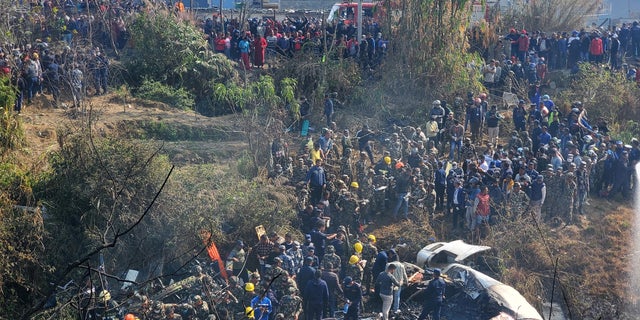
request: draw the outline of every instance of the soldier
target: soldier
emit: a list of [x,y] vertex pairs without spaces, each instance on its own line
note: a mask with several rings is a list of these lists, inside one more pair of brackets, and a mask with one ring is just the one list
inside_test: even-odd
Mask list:
[[280,305],[279,310],[281,314],[286,315],[286,318],[289,319],[297,320],[302,310],[302,305],[303,301],[298,294],[298,290],[294,287],[289,287],[287,294],[283,296],[280,300]]
[[361,283],[363,279],[363,276],[364,270],[357,255],[353,255],[349,258],[349,262],[345,269],[345,275],[346,277],[350,277],[355,281],[359,283]]
[[335,247],[332,245],[328,245],[326,249],[327,253],[323,256],[322,263],[322,269],[328,271],[336,273],[340,273],[341,259],[335,252]]
[[529,198],[525,192],[521,188],[521,184],[518,182],[514,182],[513,188],[508,197],[507,206],[507,217],[513,220],[517,219],[524,214],[528,207],[529,202]]
[[402,159],[403,155],[403,145],[402,141],[397,133],[393,132],[395,133],[392,133],[391,137],[387,142],[387,149],[390,153],[391,158],[394,159]]
[[374,194],[372,200],[371,209],[374,211],[371,213],[383,213],[386,207],[387,192],[389,191],[389,181],[384,174],[376,174],[373,176],[373,180]]
[[241,285],[240,280],[237,276],[231,276],[229,279],[229,285],[226,290],[225,299],[223,303],[223,314],[227,314],[227,319],[234,319],[236,314],[240,313],[244,311],[244,307],[241,300],[244,295],[244,290]]
[[517,150],[517,149],[522,147],[522,140],[518,137],[518,133],[517,131],[513,131],[511,137],[508,142],[508,146],[507,144],[509,150]]
[[558,198],[562,188],[562,182],[560,177],[553,169],[553,165],[549,164],[547,170],[541,173],[544,177],[545,182],[547,187],[547,197],[543,206],[543,212],[547,218],[553,218],[557,210],[559,204],[558,202]]
[[302,250],[298,241],[293,241],[293,243],[292,247],[288,250],[287,251],[287,255],[291,258],[294,270],[294,274],[297,274],[304,261],[304,256]]
[[345,149],[343,153],[344,153],[341,159],[341,173],[350,177],[354,176],[353,175],[352,163],[351,156],[352,149],[350,148],[346,148],[348,149]]
[[215,290],[217,286],[214,282],[212,277],[203,271],[202,266],[196,266],[194,271],[195,271],[196,280],[195,285],[191,288],[194,294],[204,294],[208,295]]
[[248,280],[246,273],[242,271],[245,263],[245,259],[244,242],[241,240],[237,240],[234,247],[227,257],[226,262],[226,269],[231,270],[233,275],[242,276],[244,281]]
[[[359,211],[359,205],[358,201],[353,193],[346,191],[340,197],[336,202],[335,205],[338,211],[338,213],[334,216],[334,220],[333,224],[335,225],[354,226],[358,215]],[[353,182],[354,184],[357,182]]]
[[288,286],[288,272],[282,268],[283,260],[279,257],[273,258],[274,264],[270,270],[267,274],[267,282],[271,283],[271,287],[278,298],[285,294]]
[[210,314],[209,311],[209,307],[206,301],[203,301],[202,297],[198,295],[194,296],[193,301],[191,305],[192,306],[195,317],[195,319],[202,320],[215,320],[215,316]]
[[435,187],[433,183],[427,183],[426,188],[426,193],[424,198],[423,199],[422,204],[425,209],[427,214],[432,217],[435,215],[435,210],[436,198]]
[[578,214],[584,215],[584,205],[587,199],[587,196],[589,192],[590,187],[589,182],[589,171],[587,167],[587,161],[581,162],[579,170],[577,170],[576,175],[577,190],[575,208]]
[[305,163],[303,158],[299,158],[297,166],[294,167],[292,180],[291,180],[293,184],[296,184],[306,179],[307,172],[309,171],[309,168]]
[[147,316],[147,319],[152,320],[160,320],[165,318],[165,310],[164,305],[161,301],[157,301],[153,303],[153,307],[151,311]]
[[363,269],[363,281],[362,285],[366,288],[368,294],[371,288],[372,281],[374,281],[372,273],[372,267],[378,254],[378,250],[375,245],[376,239],[375,235],[369,234],[364,242],[363,240],[363,247],[361,255],[362,256],[361,260],[367,261]]
[[563,187],[559,204],[561,205],[564,210],[560,210],[560,212],[565,212],[565,223],[568,224],[573,223],[574,205],[577,192],[577,186],[576,167],[575,163],[570,163],[568,171],[564,173],[564,180]]
[[305,206],[310,205],[309,193],[307,189],[301,189],[298,195],[297,199],[297,203],[296,207],[298,211],[303,211],[307,207]]
[[473,162],[475,162],[477,158],[477,154],[475,145],[472,143],[470,138],[464,138],[464,143],[461,149],[460,153],[463,160],[470,160]]
[[362,151],[364,152],[360,152],[359,160],[355,163],[356,177],[358,182],[362,184],[362,180],[367,176],[367,168],[368,166],[366,160],[367,162],[367,156],[366,152]]

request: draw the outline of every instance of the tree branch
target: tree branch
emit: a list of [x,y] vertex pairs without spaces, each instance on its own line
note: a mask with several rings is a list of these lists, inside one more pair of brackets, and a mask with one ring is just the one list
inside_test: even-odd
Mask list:
[[35,306],[22,316],[21,319],[28,320],[35,314],[40,311],[46,302],[48,297],[52,294],[56,287],[62,283],[64,278],[75,269],[81,266],[85,262],[105,249],[115,247],[120,237],[121,237],[131,232],[134,228],[138,226],[151,210],[157,199],[162,192],[176,165],[172,166],[159,189],[150,203],[145,210],[135,222],[123,231],[116,233],[112,241],[98,246],[81,258],[69,264],[59,276],[52,286],[48,289],[44,299],[43,299]]

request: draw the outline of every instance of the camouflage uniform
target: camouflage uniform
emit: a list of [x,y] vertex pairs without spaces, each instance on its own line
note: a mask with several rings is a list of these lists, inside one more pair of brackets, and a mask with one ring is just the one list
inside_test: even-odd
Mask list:
[[565,176],[563,187],[559,204],[560,204],[559,209],[560,208],[559,212],[565,213],[565,223],[573,223],[573,218],[574,202],[576,197],[577,185],[577,181],[576,177],[575,172],[566,172],[564,176]]
[[392,159],[401,159],[403,155],[403,145],[400,139],[396,138],[389,141],[387,148],[391,155]]
[[433,216],[435,213],[436,196],[435,191],[427,189],[423,202],[423,206],[426,211],[427,214]]
[[434,181],[434,176],[435,178],[434,172],[434,168],[437,167],[428,162],[424,162],[422,166],[419,168],[421,168],[421,172],[422,178],[426,184],[435,182]]
[[345,277],[349,276],[350,277],[357,283],[361,283],[363,279],[363,275],[364,271],[363,267],[359,264],[358,263],[354,264],[347,264],[346,268],[345,269]]
[[577,190],[575,208],[578,214],[583,215],[584,213],[583,208],[584,210],[584,204],[586,201],[587,194],[589,190],[589,178],[588,169],[585,168],[577,171]]
[[303,181],[306,179],[307,171],[308,173],[309,167],[303,163],[305,162],[303,161],[299,161],[298,165],[294,167],[292,180],[293,184],[297,184],[298,182]]
[[386,192],[389,192],[388,188],[384,190],[376,191],[375,189],[383,187],[388,187],[388,180],[384,175],[378,174],[373,177],[374,194],[373,195],[371,207],[374,212],[382,212],[385,210],[385,206]]
[[332,225],[338,226],[341,225],[348,226],[352,226],[358,213],[358,207],[359,207],[357,199],[349,192],[345,192],[336,202],[336,206],[339,212],[336,214],[334,214]]
[[306,207],[310,202],[308,191],[306,189],[302,189],[299,194],[298,194],[296,207],[298,211],[301,211],[305,209]]
[[[288,272],[281,267],[276,265],[277,266],[273,266],[267,274],[267,280],[272,283],[271,285],[271,287],[275,293],[277,297],[285,294],[288,287],[289,286],[288,281],[289,275],[288,277]],[[273,282],[271,282],[273,278]],[[258,292],[260,291],[255,291]]]
[[524,214],[528,206],[529,202],[529,198],[524,191],[520,190],[516,193],[514,189],[510,194],[508,198],[507,205],[508,208],[507,213],[507,217],[509,217],[513,220]]
[[285,315],[287,319],[297,319],[302,310],[303,301],[296,293],[295,289],[292,290],[290,289],[287,295],[283,296],[280,300],[279,312]]
[[523,143],[522,144],[522,140],[517,136],[517,132],[513,132],[516,134],[513,134],[508,142],[508,149],[514,149],[521,148]]
[[363,243],[363,249],[361,255],[361,260],[367,260],[365,267],[363,269],[363,286],[368,290],[370,289],[371,283],[374,279],[372,273],[372,267],[378,254],[377,248],[371,243]]
[[460,153],[463,160],[467,160],[470,159],[474,160],[477,159],[477,155],[475,146],[471,143],[468,144],[466,143],[462,145]]
[[349,176],[351,178],[353,178],[352,162],[350,157],[346,156],[344,157],[342,157],[341,166],[341,174]]
[[242,304],[242,300],[244,296],[244,290],[241,286],[237,285],[232,287],[228,289],[235,299],[234,303],[232,304],[232,308],[230,311],[231,314],[236,315],[240,313],[244,312],[244,307]]
[[364,158],[361,157],[356,163],[355,166],[357,181],[361,184],[367,175],[368,169],[367,171],[366,157]]
[[327,253],[323,255],[322,264],[322,269],[325,270],[334,272],[339,273],[339,269],[341,265],[341,258],[335,253],[335,249],[333,245],[328,245],[326,249]]
[[546,171],[542,173],[546,187],[546,194],[545,201],[542,208],[543,212],[547,218],[551,218],[555,216],[559,203],[559,195],[561,194],[562,186],[562,180],[560,176],[550,171]]

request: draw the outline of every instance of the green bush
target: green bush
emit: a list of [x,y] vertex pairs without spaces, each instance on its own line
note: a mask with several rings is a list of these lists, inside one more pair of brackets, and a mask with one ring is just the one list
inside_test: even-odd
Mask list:
[[145,79],[142,84],[137,90],[135,96],[139,98],[166,103],[173,107],[183,110],[193,109],[195,102],[192,94],[183,88],[176,89],[157,81],[153,80]]

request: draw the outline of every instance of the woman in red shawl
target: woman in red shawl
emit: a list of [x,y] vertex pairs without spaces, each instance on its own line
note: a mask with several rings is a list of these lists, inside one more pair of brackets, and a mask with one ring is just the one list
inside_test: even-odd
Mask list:
[[264,64],[265,60],[265,54],[267,46],[267,42],[266,40],[262,35],[258,34],[254,41],[254,65],[259,68],[262,68]]

